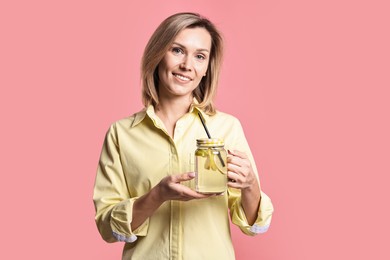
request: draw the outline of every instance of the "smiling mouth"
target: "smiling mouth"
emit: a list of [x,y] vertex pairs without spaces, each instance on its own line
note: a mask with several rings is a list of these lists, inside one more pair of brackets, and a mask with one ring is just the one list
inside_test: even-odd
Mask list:
[[191,81],[192,79],[183,75],[175,73],[172,73],[174,76],[175,77],[183,81]]

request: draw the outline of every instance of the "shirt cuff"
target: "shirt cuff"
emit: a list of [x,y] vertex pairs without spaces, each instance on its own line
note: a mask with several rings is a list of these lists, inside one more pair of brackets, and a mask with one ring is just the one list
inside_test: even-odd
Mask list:
[[124,242],[132,243],[136,241],[138,236],[146,236],[148,230],[149,222],[149,218],[140,226],[135,230],[131,230],[132,214],[134,202],[137,198],[132,198],[123,201],[116,205],[113,209],[111,213],[110,226],[111,224],[112,233],[114,238],[119,241]]
[[256,221],[253,225],[249,225],[244,211],[242,207],[241,199],[239,198],[236,205],[238,209],[233,213],[232,218],[232,222],[240,227],[243,232],[248,235],[256,235],[261,233],[265,233],[269,229],[271,222],[273,210],[273,206],[271,201],[269,197],[265,193],[261,192],[261,201],[260,203]]

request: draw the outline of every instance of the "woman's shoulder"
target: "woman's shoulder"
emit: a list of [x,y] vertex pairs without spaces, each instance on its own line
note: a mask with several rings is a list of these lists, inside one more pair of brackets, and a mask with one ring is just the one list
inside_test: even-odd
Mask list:
[[235,124],[240,124],[240,120],[235,116],[231,114],[217,110],[215,114],[209,117],[213,121],[228,123]]
[[113,122],[110,126],[110,130],[126,129],[130,129],[133,126],[137,124],[143,120],[146,114],[145,108],[131,115],[124,117]]

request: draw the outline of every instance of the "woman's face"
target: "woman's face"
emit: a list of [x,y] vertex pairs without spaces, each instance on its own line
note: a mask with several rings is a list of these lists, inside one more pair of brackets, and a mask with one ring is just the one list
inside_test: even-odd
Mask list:
[[158,67],[159,83],[159,94],[160,98],[187,97],[191,98],[193,90],[198,86],[203,77],[206,73],[208,67],[211,48],[211,37],[208,31],[203,28],[188,28],[181,31],[174,40],[172,45],[167,52]]

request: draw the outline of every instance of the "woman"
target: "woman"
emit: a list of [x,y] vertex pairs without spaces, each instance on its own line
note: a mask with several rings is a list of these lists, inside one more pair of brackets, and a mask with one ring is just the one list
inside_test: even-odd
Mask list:
[[[144,109],[136,114],[112,124],[106,135],[99,163],[94,191],[94,200],[96,211],[96,223],[103,238],[108,242],[125,241],[123,259],[225,259],[235,259],[231,240],[228,209],[232,220],[245,234],[252,235],[265,232],[270,225],[273,207],[269,197],[261,191],[255,164],[239,120],[230,115],[216,111],[213,101],[216,92],[222,57],[222,38],[213,24],[208,20],[195,13],[179,13],[167,18],[156,30],[146,46],[142,61],[142,80]],[[198,113],[202,114],[209,130],[213,136],[225,139],[225,146],[229,151],[228,160],[228,191],[222,194],[201,194],[192,189],[194,175],[192,163],[197,139],[206,137]]]

